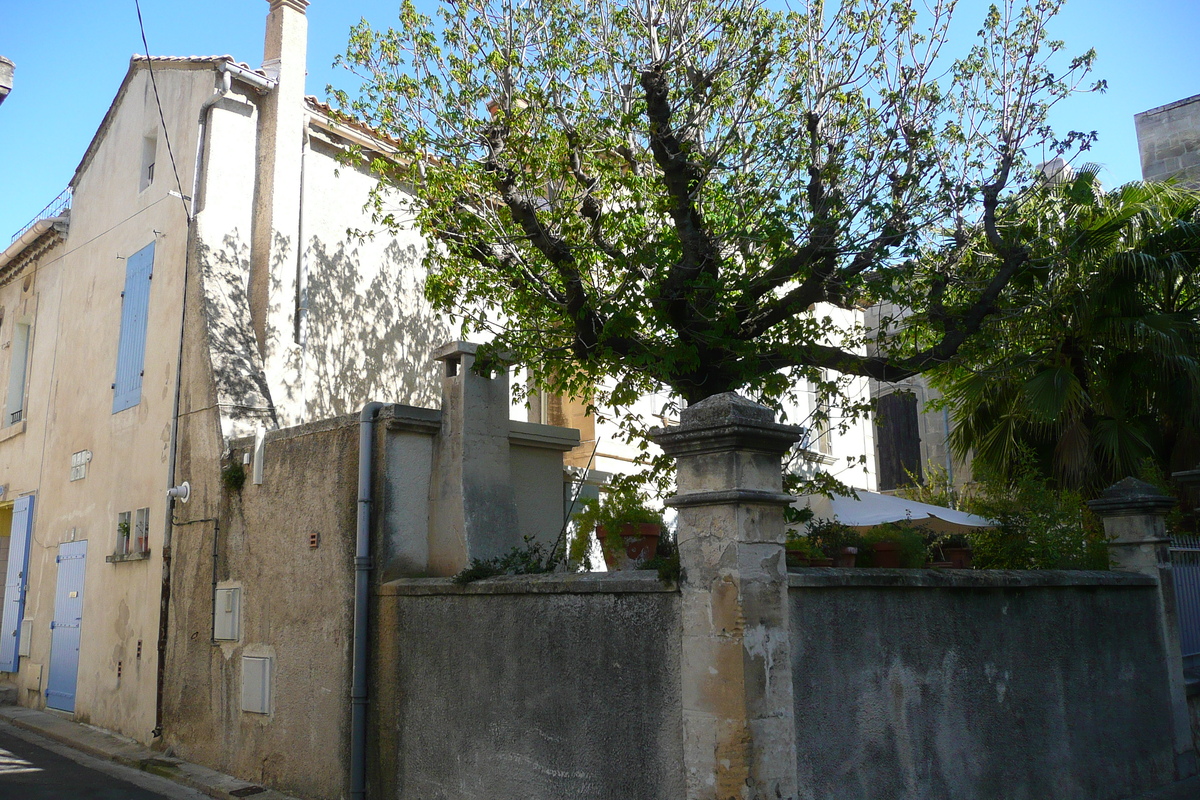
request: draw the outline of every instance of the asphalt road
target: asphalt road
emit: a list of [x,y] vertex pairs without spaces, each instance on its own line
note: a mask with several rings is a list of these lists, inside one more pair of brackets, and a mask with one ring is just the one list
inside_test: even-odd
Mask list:
[[163,800],[208,800],[205,795],[166,779],[89,756],[4,722],[0,720],[0,800]]

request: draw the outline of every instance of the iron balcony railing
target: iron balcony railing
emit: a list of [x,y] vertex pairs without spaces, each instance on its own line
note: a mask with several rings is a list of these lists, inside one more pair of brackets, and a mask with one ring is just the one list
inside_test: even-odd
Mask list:
[[64,190],[32,219],[11,237],[11,241],[15,241],[38,222],[42,220],[62,216],[71,208],[72,195],[70,187]]

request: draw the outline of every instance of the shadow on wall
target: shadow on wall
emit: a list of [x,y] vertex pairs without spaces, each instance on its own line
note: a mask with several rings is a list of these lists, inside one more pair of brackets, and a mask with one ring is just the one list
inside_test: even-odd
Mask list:
[[304,360],[310,383],[307,393],[307,417],[316,418],[353,413],[369,400],[381,400],[423,407],[438,407],[442,393],[436,364],[430,360],[434,349],[451,338],[449,325],[424,299],[422,256],[415,243],[402,246],[394,240],[387,245],[375,270],[358,268],[366,257],[355,241],[348,238],[331,248],[314,236],[308,246],[307,330]]
[[249,270],[249,245],[234,231],[223,238],[220,248],[213,248],[201,240],[197,246],[202,284],[204,310],[207,321],[208,346],[218,402],[222,407],[222,416],[236,425],[242,422],[252,424],[262,421],[275,428],[274,414],[252,323],[246,280]]

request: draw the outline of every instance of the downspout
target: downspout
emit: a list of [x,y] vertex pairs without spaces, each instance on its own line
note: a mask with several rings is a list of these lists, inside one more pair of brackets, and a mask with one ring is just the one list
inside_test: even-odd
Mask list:
[[367,716],[368,596],[368,581],[371,568],[370,539],[374,426],[376,417],[385,404],[371,401],[364,406],[360,416],[357,520],[356,535],[354,618],[352,650],[353,656],[351,702],[351,800],[365,800]]
[[[185,255],[179,340],[169,442],[167,488],[176,486],[176,465],[179,415],[186,326],[187,295],[192,255],[197,243],[195,226],[196,204],[201,182],[203,158],[209,112],[231,89],[231,73],[222,70],[220,88],[201,105],[198,117],[197,149],[190,209],[188,215],[187,249]],[[160,597],[160,614],[157,647],[157,669],[154,738],[161,737],[163,729],[163,703],[171,585],[170,565],[175,497],[169,493],[166,505],[162,552],[162,581]]]

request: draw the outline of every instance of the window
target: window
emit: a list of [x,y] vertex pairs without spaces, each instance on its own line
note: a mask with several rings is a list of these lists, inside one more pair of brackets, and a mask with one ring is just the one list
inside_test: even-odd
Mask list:
[[30,325],[19,323],[14,326],[11,344],[11,356],[7,400],[3,424],[7,426],[21,422],[25,415],[24,408],[30,334]]
[[144,553],[148,551],[149,511],[148,507],[136,509],[134,520],[133,541],[133,553]]
[[142,153],[142,163],[140,176],[139,191],[143,191],[150,186],[154,179],[157,145],[157,136],[154,134],[144,137]]
[[876,437],[878,452],[878,481],[880,490],[885,491],[923,482],[922,476],[918,410],[916,396],[908,392],[894,392],[878,398],[876,408]]
[[122,294],[122,310],[120,328],[116,378],[112,386],[114,392],[113,414],[140,404],[147,327],[148,307],[154,255],[154,242],[126,259],[126,273],[125,288]]
[[117,541],[114,553],[117,555],[126,555],[130,553],[131,523],[131,511],[119,512],[117,518]]
[[138,508],[135,512],[124,511],[117,514],[117,539],[114,554],[118,556],[126,556],[139,555],[148,553],[149,507]]

